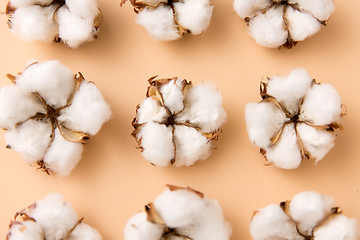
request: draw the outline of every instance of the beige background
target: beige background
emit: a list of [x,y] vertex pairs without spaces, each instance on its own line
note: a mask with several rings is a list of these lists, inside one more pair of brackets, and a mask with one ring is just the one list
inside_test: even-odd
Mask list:
[[[68,178],[49,176],[27,165],[15,151],[5,149],[4,131],[0,131],[0,238],[5,238],[9,222],[15,213],[50,192],[60,192],[73,206],[84,221],[99,230],[104,239],[123,239],[123,229],[127,219],[140,210],[164,190],[167,183],[182,186],[188,186],[203,192],[210,198],[218,199],[233,230],[232,240],[238,239],[251,240],[248,227],[253,210],[291,198],[298,192],[310,190],[333,196],[346,215],[360,219],[360,170],[359,151],[360,129],[359,93],[360,85],[360,18],[359,13],[360,1],[348,0],[335,1],[336,9],[328,23],[319,33],[289,50],[268,49],[256,44],[246,32],[246,24],[233,11],[232,0],[212,0],[214,10],[210,28],[201,36],[186,36],[181,40],[170,42],[156,42],[149,38],[144,28],[135,23],[135,15],[129,2],[120,8],[118,0],[99,0],[99,5],[105,17],[97,40],[76,50],[71,50],[60,44],[29,43],[20,41],[7,28],[5,15],[0,15],[0,85],[11,84],[4,76],[8,73],[16,74],[24,68],[28,60],[35,59],[41,61],[56,59],[74,71],[81,71],[87,80],[94,81],[112,107],[113,117],[87,145],[81,161]],[[305,67],[316,81],[332,84],[338,91],[348,109],[348,115],[343,118],[342,124],[345,129],[344,137],[339,133],[335,146],[326,157],[315,166],[314,160],[304,161],[297,170],[284,170],[264,166],[264,159],[259,153],[259,149],[251,144],[247,136],[244,118],[244,107],[246,103],[259,101],[259,83],[262,78],[276,74],[284,74],[297,67]],[[135,107],[145,96],[148,78],[157,74],[161,77],[171,77],[176,76],[190,80],[197,84],[203,81],[214,82],[223,94],[223,105],[228,114],[228,120],[223,127],[223,133],[215,144],[217,148],[207,160],[188,168],[154,167],[144,160],[136,148],[136,142],[130,135],[132,128],[130,124],[135,114]],[[4,10],[5,2],[1,1],[0,6]]]

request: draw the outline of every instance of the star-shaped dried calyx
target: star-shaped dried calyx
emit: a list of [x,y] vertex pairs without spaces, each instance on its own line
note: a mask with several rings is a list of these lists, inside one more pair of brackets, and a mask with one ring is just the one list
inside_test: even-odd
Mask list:
[[234,5],[235,10],[245,21],[248,25],[250,35],[254,37],[257,43],[264,46],[273,48],[283,46],[289,49],[296,45],[298,41],[302,41],[319,31],[322,25],[326,26],[326,22],[334,11],[335,8],[333,0],[319,0],[315,1],[299,0],[263,0],[257,1],[235,0]]
[[346,239],[351,240],[355,240],[358,232],[358,224],[356,219],[350,219],[343,215],[338,207],[331,207],[334,202],[333,198],[325,195],[321,195],[312,191],[298,193],[291,201],[285,201],[280,203],[280,205],[272,204],[257,211],[253,214],[250,225],[250,233],[254,240],[277,239],[312,240]]
[[216,200],[211,200],[207,198],[200,192],[192,189],[188,187],[184,188],[171,185],[167,185],[168,189],[156,198],[154,202],[146,205],[144,211],[137,214],[130,218],[125,227],[124,234],[126,240],[132,240],[136,239],[141,240],[151,239],[156,240],[168,240],[172,239],[193,240],[201,239],[216,240],[228,240],[231,234],[231,230],[229,225],[225,220],[221,209]]
[[57,61],[48,61],[41,63],[34,63],[30,65],[16,77],[12,75],[7,75],[13,84],[0,88],[0,127],[6,130],[4,137],[8,147],[20,153],[25,161],[31,165],[38,165],[46,174],[53,173],[66,176],[76,165],[81,157],[84,143],[99,131],[103,123],[110,119],[111,112],[110,108],[93,82],[87,82],[81,73],[74,75],[71,70],[62,65]]
[[[130,1],[134,8],[134,10],[137,14],[137,22],[145,28],[152,39],[159,41],[167,41],[179,39],[185,34],[190,33],[194,35],[198,35],[204,32],[209,26],[213,8],[211,5],[209,0],[130,0]],[[122,0],[119,5],[121,6],[128,0]]]
[[58,239],[68,240],[83,239],[101,240],[101,237],[97,230],[84,223],[82,223],[84,218],[78,219],[76,211],[72,208],[70,203],[64,202],[62,196],[59,194],[53,193],[48,195],[43,199],[38,200],[33,204],[28,207],[28,208],[16,213],[13,221],[11,221],[7,235],[6,240],[13,240],[26,239],[35,240]]
[[25,41],[34,41],[39,40],[45,42],[62,42],[71,48],[76,48],[97,38],[97,33],[102,20],[102,14],[100,10],[97,6],[96,0],[81,1],[75,0],[32,0],[28,1],[8,0],[5,11],[8,18],[8,25],[11,31],[18,37]]
[[144,157],[154,165],[161,166],[165,166],[170,163],[176,166],[189,166],[198,161],[206,159],[212,151],[211,141],[217,139],[221,126],[226,119],[226,114],[222,106],[222,98],[220,94],[212,84],[204,83],[193,87],[192,83],[185,80],[181,80],[177,78],[165,79],[156,79],[156,77],[149,78],[149,86],[146,94],[146,98],[141,104],[137,106],[137,114],[132,123],[134,130],[132,134],[136,139]]
[[260,147],[260,151],[270,164],[286,169],[290,169],[297,168],[304,158],[316,158],[316,162],[322,159],[330,150],[334,145],[334,141],[336,136],[335,129],[342,129],[340,122],[341,117],[346,113],[342,113],[343,105],[340,97],[334,88],[328,84],[320,84],[315,82],[304,69],[295,69],[288,76],[284,77],[275,76],[266,83],[262,82],[260,85],[260,94],[263,100],[258,103],[251,103],[247,104],[245,114],[248,134],[250,139],[256,146]]

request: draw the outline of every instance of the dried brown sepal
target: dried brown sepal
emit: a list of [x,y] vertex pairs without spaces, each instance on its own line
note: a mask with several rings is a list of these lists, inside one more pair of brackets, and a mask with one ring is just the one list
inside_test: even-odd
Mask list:
[[255,216],[259,211],[260,210],[257,210],[253,212],[252,216],[250,221],[252,221]]
[[173,185],[167,184],[166,187],[168,187],[170,191],[182,190],[186,190],[187,191],[193,193],[197,195],[201,198],[205,197],[203,196],[205,195],[201,192],[193,189],[189,187],[183,188],[185,187],[180,187]]
[[291,201],[289,200],[285,200],[287,201],[284,201],[279,204],[283,211],[290,217],[289,210],[290,205]]
[[11,5],[10,1],[8,1],[5,8],[5,13],[8,17],[12,17],[11,16],[14,12],[15,14],[16,8]]
[[9,74],[6,75],[6,76],[11,82],[15,84],[16,80],[16,76]]
[[183,83],[183,87],[182,90],[184,97],[185,97],[188,91],[192,86],[193,88],[193,85],[191,81],[188,82],[185,78],[182,82]]
[[147,215],[147,220],[152,223],[160,225],[165,225],[165,223],[160,216],[156,210],[152,202],[147,205],[145,205],[145,211]]
[[41,160],[37,162],[38,166],[37,170],[40,170],[44,172],[48,175],[51,175],[49,174],[54,172],[46,166],[48,165],[42,160]]
[[79,219],[73,228],[69,230],[69,231],[64,238],[65,240],[69,238],[71,234],[78,225],[83,221],[84,217],[80,218],[82,219]]
[[94,21],[93,25],[95,29],[96,27],[96,31],[98,29],[101,24],[103,20],[103,15],[100,9],[99,10],[98,8],[99,12],[95,18],[94,17]]
[[70,142],[81,143],[85,144],[90,138],[90,136],[89,134],[78,131],[74,131],[65,127],[60,124],[57,124],[58,129],[62,137],[66,140]]
[[318,228],[320,227],[329,221],[336,216],[340,214],[342,214],[342,212],[340,208],[338,207],[333,207],[331,210],[330,214],[326,215],[323,220],[319,222],[315,228],[314,227],[313,232]]

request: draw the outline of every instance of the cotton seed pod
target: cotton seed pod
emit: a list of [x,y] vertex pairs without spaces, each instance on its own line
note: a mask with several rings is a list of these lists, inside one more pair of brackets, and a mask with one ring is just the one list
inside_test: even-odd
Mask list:
[[210,155],[212,148],[211,142],[216,139],[220,131],[220,127],[226,121],[226,113],[222,106],[222,96],[212,83],[203,83],[193,87],[191,82],[177,78],[167,79],[155,79],[156,77],[149,78],[149,86],[147,92],[146,97],[141,104],[137,106],[136,117],[132,123],[134,130],[132,134],[138,142],[138,146],[141,150],[144,158],[154,165],[159,166],[166,166],[170,163],[178,167],[191,165],[198,161],[206,159]]
[[32,63],[21,73],[16,77],[12,75],[7,75],[13,84],[0,87],[0,128],[7,130],[4,136],[8,148],[13,149],[21,154],[22,158],[30,165],[37,166],[48,174],[53,173],[65,176],[76,166],[81,157],[84,143],[99,131],[103,123],[109,119],[111,114],[110,107],[105,101],[101,93],[94,83],[85,80],[81,73],[74,75],[70,69],[53,60],[40,63]]
[[83,219],[78,220],[78,216],[75,210],[72,208],[70,203],[64,202],[63,197],[57,193],[52,193],[47,195],[44,199],[40,199],[26,209],[16,213],[14,217],[14,221],[11,221],[6,240],[87,240],[101,240],[102,238],[96,229],[90,227],[89,225],[82,223]]
[[8,0],[5,12],[8,18],[8,25],[12,33],[24,41],[34,41],[39,40],[45,42],[62,42],[71,48],[76,48],[97,38],[97,33],[102,20],[102,14],[98,7],[97,0],[89,0],[85,1],[79,0],[28,0],[24,1],[16,0]]
[[231,229],[229,223],[225,221],[223,212],[217,200],[210,200],[201,193],[190,188],[183,188],[170,185],[167,185],[167,189],[155,199],[155,201],[145,206],[145,210],[135,215],[129,219],[125,227],[124,232],[125,240],[165,240],[170,239],[193,240],[207,239],[208,240],[228,240],[231,235]]
[[262,100],[258,103],[247,103],[245,111],[247,130],[250,140],[255,145],[260,147],[260,151],[264,156],[268,163],[284,169],[293,169],[298,167],[303,159],[315,158],[317,163],[327,154],[334,145],[336,134],[335,129],[341,129],[340,120],[343,115],[341,99],[337,92],[331,85],[318,83],[310,77],[305,69],[300,68],[291,71],[289,75],[285,77],[275,76],[269,79],[266,83],[262,82],[260,86],[260,93]]
[[244,19],[248,26],[248,32],[255,40],[259,44],[266,47],[273,48],[284,46],[288,48],[295,46],[297,42],[302,41],[318,32],[322,25],[326,26],[326,22],[335,9],[334,0],[318,0],[314,1],[310,0],[255,0],[251,1],[247,0],[235,0],[233,6],[237,14]]
[[[209,0],[141,0],[129,0],[134,7],[134,10],[137,14],[136,22],[146,28],[148,35],[153,39],[157,41],[166,41],[175,40],[180,38],[187,33],[190,33],[194,35],[198,35],[204,32],[210,24],[213,8]],[[128,0],[122,0],[120,4],[121,6]]]
[[320,194],[314,191],[300,192],[290,201],[281,202],[280,205],[272,204],[259,210],[254,212],[250,225],[250,231],[251,235],[254,240],[286,239],[297,240],[337,240],[341,239],[354,240],[358,238],[359,228],[357,219],[351,219],[342,214],[338,207],[332,207],[334,201],[332,197]]

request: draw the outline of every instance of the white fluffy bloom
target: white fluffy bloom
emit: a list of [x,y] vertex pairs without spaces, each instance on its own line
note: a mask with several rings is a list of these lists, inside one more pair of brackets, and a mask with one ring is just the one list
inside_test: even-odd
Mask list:
[[21,154],[25,161],[32,165],[37,165],[48,173],[53,172],[59,175],[68,175],[80,160],[85,140],[94,135],[99,131],[103,123],[110,118],[111,110],[94,83],[89,83],[85,81],[81,74],[74,76],[70,69],[62,65],[57,61],[49,61],[42,63],[34,63],[30,65],[17,77],[8,74],[14,85],[5,86],[0,89],[0,127],[7,129],[5,136],[7,147],[13,149]]
[[148,88],[147,97],[138,107],[136,117],[133,123],[135,129],[132,134],[138,142],[139,147],[142,151],[143,157],[154,165],[162,166],[166,166],[170,163],[178,167],[191,165],[198,161],[206,159],[210,154],[212,149],[211,140],[216,139],[221,126],[226,120],[226,113],[222,106],[222,96],[212,83],[203,83],[193,87],[191,83],[177,78],[155,80],[152,77],[149,81],[151,86]]
[[280,203],[280,205],[273,204],[254,212],[250,225],[250,233],[254,240],[284,239],[301,240],[309,239],[324,240],[337,240],[342,239],[353,240],[357,239],[358,232],[359,230],[357,220],[348,218],[341,213],[337,207],[331,208],[334,201],[332,197],[320,194],[312,191],[298,193],[292,200]]
[[278,167],[286,169],[293,169],[298,167],[303,158],[315,158],[318,163],[330,150],[334,145],[334,141],[336,136],[335,129],[342,128],[340,124],[340,120],[342,116],[342,106],[341,99],[336,90],[330,84],[318,84],[309,76],[305,69],[294,69],[288,76],[283,77],[275,76],[266,83],[261,83],[261,95],[263,100],[258,103],[247,103],[245,113],[248,134],[251,142],[255,145],[261,148],[261,152],[265,157],[269,163],[273,164]]
[[[137,13],[137,17],[136,22],[144,27],[148,33],[150,37],[157,41],[169,41],[178,39],[187,33],[198,35],[204,32],[209,27],[213,9],[209,0],[185,0],[181,1],[153,0],[129,0]],[[126,0],[122,0],[120,5],[125,4]]]
[[6,8],[6,13],[8,17],[8,24],[11,30],[16,36],[25,41],[34,41],[39,40],[44,42],[61,41],[71,48],[75,48],[96,38],[97,33],[102,20],[102,14],[98,8],[96,0],[90,0],[86,1],[82,0],[51,1],[47,0],[21,1],[17,0],[8,0]]
[[10,225],[7,237],[8,240],[43,240],[47,239],[56,240],[66,239],[73,240],[100,240],[102,239],[97,230],[92,228],[86,224],[82,223],[82,219],[78,220],[78,216],[75,210],[71,207],[71,203],[64,202],[63,197],[57,193],[52,193],[47,195],[44,199],[40,199],[26,209],[19,212],[15,215],[15,221],[12,221]]
[[244,18],[248,26],[248,32],[255,40],[259,44],[266,47],[274,48],[284,46],[291,49],[298,41],[302,41],[311,36],[319,31],[322,25],[326,25],[326,22],[335,9],[334,0],[287,0],[283,1],[259,0],[234,0],[233,6],[237,14],[242,18]]
[[154,202],[145,207],[145,211],[137,214],[130,218],[126,225],[124,230],[125,240],[145,240],[180,239],[189,239],[198,240],[202,239],[213,240],[229,240],[231,233],[230,224],[225,221],[223,212],[218,202],[207,198],[201,193],[189,188],[181,188],[168,185],[169,189],[166,190],[156,198]]

